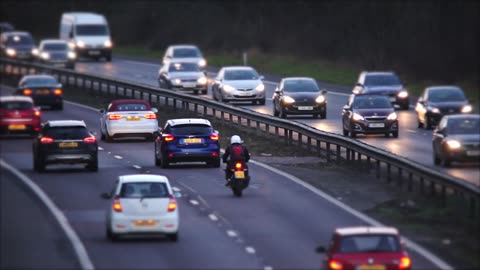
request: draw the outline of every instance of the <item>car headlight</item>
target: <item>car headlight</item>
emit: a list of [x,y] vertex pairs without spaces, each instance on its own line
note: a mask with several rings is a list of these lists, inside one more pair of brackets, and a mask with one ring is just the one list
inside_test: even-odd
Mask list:
[[82,41],[80,40],[76,42],[76,46],[80,48],[84,48],[85,47],[85,43]]
[[231,92],[236,90],[235,88],[229,85],[224,85],[223,88],[223,90],[227,92]]
[[408,97],[409,94],[408,93],[406,90],[403,90],[401,91],[396,95],[400,98],[404,98]]
[[322,94],[321,96],[318,96],[315,101],[318,103],[324,103],[326,99],[325,98]]
[[33,55],[38,56],[39,52],[40,51],[36,48],[33,48],[31,52]]
[[364,120],[364,117],[359,114],[355,113],[353,113],[353,120],[357,121]]
[[104,47],[109,48],[113,47],[112,46],[112,42],[110,40],[106,40],[104,43]]
[[263,83],[259,84],[255,89],[255,90],[260,91],[264,91],[265,87]]
[[449,148],[452,149],[459,149],[461,147],[461,143],[459,141],[455,140],[450,140],[446,142]]
[[206,77],[202,77],[198,79],[197,82],[198,83],[202,85],[203,85],[207,84],[207,80],[208,81]]
[[396,120],[397,119],[397,115],[394,111],[393,113],[389,114],[387,118],[387,120]]
[[204,68],[207,64],[207,63],[205,59],[201,59],[200,61],[199,59],[198,65],[199,67]]
[[7,55],[10,56],[15,56],[16,54],[16,53],[15,49],[11,48],[7,48],[6,51]]
[[45,52],[42,52],[40,56],[42,59],[47,60],[51,57],[50,56],[49,53]]
[[178,79],[173,79],[171,80],[173,84],[177,85],[181,84],[182,80],[181,82],[181,79],[180,79],[176,78]]
[[472,110],[472,106],[470,105],[465,105],[464,107],[463,105],[461,112],[464,113],[470,113]]
[[76,46],[74,42],[68,42],[68,44],[69,48],[73,50],[73,48],[74,50]]
[[440,113],[440,110],[439,109],[435,107],[429,107],[431,106],[427,107],[427,110],[431,111],[433,113]]
[[69,59],[75,59],[76,57],[76,53],[72,51],[69,51],[67,55]]
[[291,104],[295,102],[295,100],[291,97],[287,96],[284,96],[283,101],[283,102],[287,104]]

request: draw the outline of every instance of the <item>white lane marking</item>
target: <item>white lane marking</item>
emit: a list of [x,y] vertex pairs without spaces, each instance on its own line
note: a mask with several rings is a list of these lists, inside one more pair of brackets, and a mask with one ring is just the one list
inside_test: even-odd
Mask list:
[[236,237],[237,235],[237,233],[235,231],[231,230],[227,230],[227,235],[230,237]]
[[181,182],[178,183],[181,185],[192,192],[197,193],[197,191],[191,187]]
[[264,270],[273,270],[273,267],[271,266],[266,266],[265,265]]
[[138,165],[134,165],[132,166],[136,169],[140,169],[138,170],[142,169],[142,167]]
[[51,200],[42,189],[25,175],[7,163],[2,159],[0,159],[0,166],[8,170],[21,180],[23,183],[31,189],[46,206],[52,213],[54,217],[57,221],[70,241],[77,256],[81,265],[82,269],[94,269],[94,267],[83,244],[63,213],[61,211]]
[[246,252],[250,254],[255,254],[256,250],[255,252],[255,249],[252,247],[249,246],[245,248]]
[[218,220],[217,216],[213,214],[209,214],[209,218],[213,221],[218,221]]
[[417,131],[416,130],[412,130],[408,129],[405,131],[412,133],[417,133]]
[[105,149],[99,146],[98,149],[98,150],[103,151]]
[[120,60],[123,62],[133,64],[143,65],[159,68],[161,67],[161,64],[154,64],[143,62],[134,61],[130,60]]
[[124,158],[123,157],[118,155],[114,155],[114,159],[115,158],[120,160]]
[[182,190],[179,188],[174,186],[173,185],[172,190],[176,192],[180,192]]
[[[264,168],[276,173],[300,185],[333,204],[345,211],[369,224],[375,226],[385,226],[385,225],[358,211],[352,208],[344,203],[337,200],[331,196],[309,184],[305,182],[294,176],[270,166],[250,159],[250,162]],[[438,269],[450,270],[454,268],[448,264],[429,251],[405,237],[402,237],[406,245],[427,259],[434,264],[435,264]]]
[[209,208],[210,207],[206,200],[204,199],[202,198],[204,197],[198,196],[198,198],[205,206]]
[[193,205],[199,205],[199,202],[195,200],[190,200],[189,202]]

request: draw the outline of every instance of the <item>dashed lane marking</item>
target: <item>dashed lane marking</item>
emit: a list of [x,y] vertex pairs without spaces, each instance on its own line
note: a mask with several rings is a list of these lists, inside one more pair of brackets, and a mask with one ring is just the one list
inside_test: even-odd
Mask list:
[[199,202],[195,200],[190,200],[189,202],[194,205],[199,205]]
[[231,230],[227,230],[227,235],[230,237],[236,237],[237,235],[237,233],[235,231]]
[[115,158],[120,160],[124,158],[123,157],[118,155],[114,155],[114,159]]
[[142,169],[142,167],[138,165],[134,165],[132,166],[136,169],[140,169],[138,170]]
[[213,221],[218,221],[218,220],[217,216],[213,214],[209,214],[209,218]]
[[256,250],[255,252],[255,249],[252,247],[249,246],[245,248],[246,252],[250,254],[255,254]]

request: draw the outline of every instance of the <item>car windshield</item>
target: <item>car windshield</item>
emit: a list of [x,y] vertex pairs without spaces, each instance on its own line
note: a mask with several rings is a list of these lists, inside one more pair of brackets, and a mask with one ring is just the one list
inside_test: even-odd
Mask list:
[[23,86],[35,87],[38,86],[56,86],[59,84],[57,80],[53,78],[32,78],[25,80],[22,85]]
[[284,91],[291,92],[318,92],[319,90],[318,85],[312,80],[286,80],[284,84]]
[[228,70],[230,71],[225,71],[224,78],[226,80],[257,80],[258,78],[258,74],[253,70]]
[[194,63],[171,63],[169,67],[169,72],[199,72],[200,70],[198,64]]
[[120,192],[120,198],[168,198],[170,194],[169,193],[166,183],[156,182],[134,182],[132,183],[123,183]]
[[0,105],[0,109],[15,110],[23,110],[30,109],[34,106],[33,105],[31,102],[21,101],[8,101],[6,102],[1,102]]
[[353,103],[353,108],[356,109],[374,109],[387,108],[391,108],[392,106],[390,102],[387,97],[383,97],[361,96],[356,96],[356,97]]
[[448,118],[447,128],[447,132],[450,134],[480,134],[480,118],[470,118],[460,119],[450,118],[449,120]]
[[43,48],[44,50],[53,51],[64,51],[68,49],[68,47],[66,43],[47,43],[49,44],[44,44]]
[[88,131],[85,127],[79,126],[73,126],[67,127],[63,126],[61,127],[49,127],[45,130],[43,131],[43,135],[47,136],[52,137],[55,139],[60,139],[81,140],[86,137],[90,135]]
[[357,235],[355,236],[347,236],[341,239],[338,251],[340,253],[364,253],[387,252],[399,252],[401,248],[397,237],[390,235]]
[[76,34],[79,36],[104,36],[108,35],[108,29],[106,25],[101,24],[95,25],[97,24],[93,24],[89,25],[77,25],[76,28]]
[[399,79],[396,75],[392,74],[387,74],[383,75],[367,75],[365,78],[365,85],[368,86],[381,86],[396,85],[400,85],[401,83]]
[[176,58],[192,58],[201,57],[201,55],[198,49],[192,48],[178,48],[173,50],[173,57]]
[[109,111],[145,111],[149,110],[146,104],[132,103],[130,104],[126,103],[124,104],[117,104],[116,106],[112,106],[111,110]]
[[446,88],[444,89],[437,89],[430,91],[429,92],[428,97],[429,101],[434,102],[451,102],[462,101],[466,101],[466,98],[462,90],[453,88]]
[[32,37],[28,35],[12,35],[8,37],[6,42],[7,46],[24,45],[34,45],[34,42]]
[[198,124],[190,124],[186,125],[177,125],[171,128],[171,133],[174,135],[194,135],[211,134],[213,131],[211,126]]

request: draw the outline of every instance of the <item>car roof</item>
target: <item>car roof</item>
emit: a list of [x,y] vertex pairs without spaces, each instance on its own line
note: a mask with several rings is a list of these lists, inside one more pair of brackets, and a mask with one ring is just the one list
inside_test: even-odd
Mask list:
[[130,103],[145,104],[149,104],[148,101],[139,99],[118,99],[120,100],[115,100],[110,103],[115,104],[125,104]]
[[169,183],[168,179],[167,177],[162,175],[146,174],[131,174],[129,175],[123,175],[119,176],[119,181],[122,183],[146,182],[154,182],[165,183]]
[[43,39],[45,40],[41,40],[40,43],[61,43],[68,44],[67,41],[59,39]]
[[9,102],[20,101],[29,102],[33,103],[33,99],[31,97],[25,96],[0,96],[0,102]]
[[312,78],[310,77],[287,77],[282,79],[285,81],[292,80],[311,80],[316,81]]
[[396,73],[392,71],[364,71],[365,75],[396,75]]
[[460,88],[460,87],[452,85],[441,85],[437,86],[432,86],[425,88],[430,91],[432,90],[435,91],[433,90],[448,89],[456,89],[464,91]]
[[29,32],[25,31],[8,31],[10,32],[5,32],[1,34],[4,35],[9,36],[12,35],[10,36],[21,35],[26,35],[31,36],[31,34]]
[[188,49],[186,48],[191,49],[197,49],[199,48],[195,45],[187,44],[177,44],[175,45],[171,45],[170,47],[174,49],[180,49],[178,48]]
[[79,126],[86,127],[86,125],[84,121],[82,120],[53,120],[45,122],[51,127],[62,127]]
[[397,229],[393,227],[376,227],[364,226],[360,226],[358,227],[351,227],[337,228],[335,231],[336,234],[343,236],[355,235],[376,234],[386,234],[397,235],[399,234]]
[[223,69],[227,71],[230,70],[256,70],[252,67],[248,66],[226,66],[228,67],[223,67]]
[[171,119],[167,120],[167,123],[171,126],[179,125],[192,124],[202,124],[206,125],[211,126],[211,124],[209,120],[200,118],[182,118],[180,119]]
[[28,79],[38,79],[45,78],[52,79],[52,78],[56,80],[56,78],[54,76],[45,74],[37,74],[33,75],[24,75],[21,80]]

